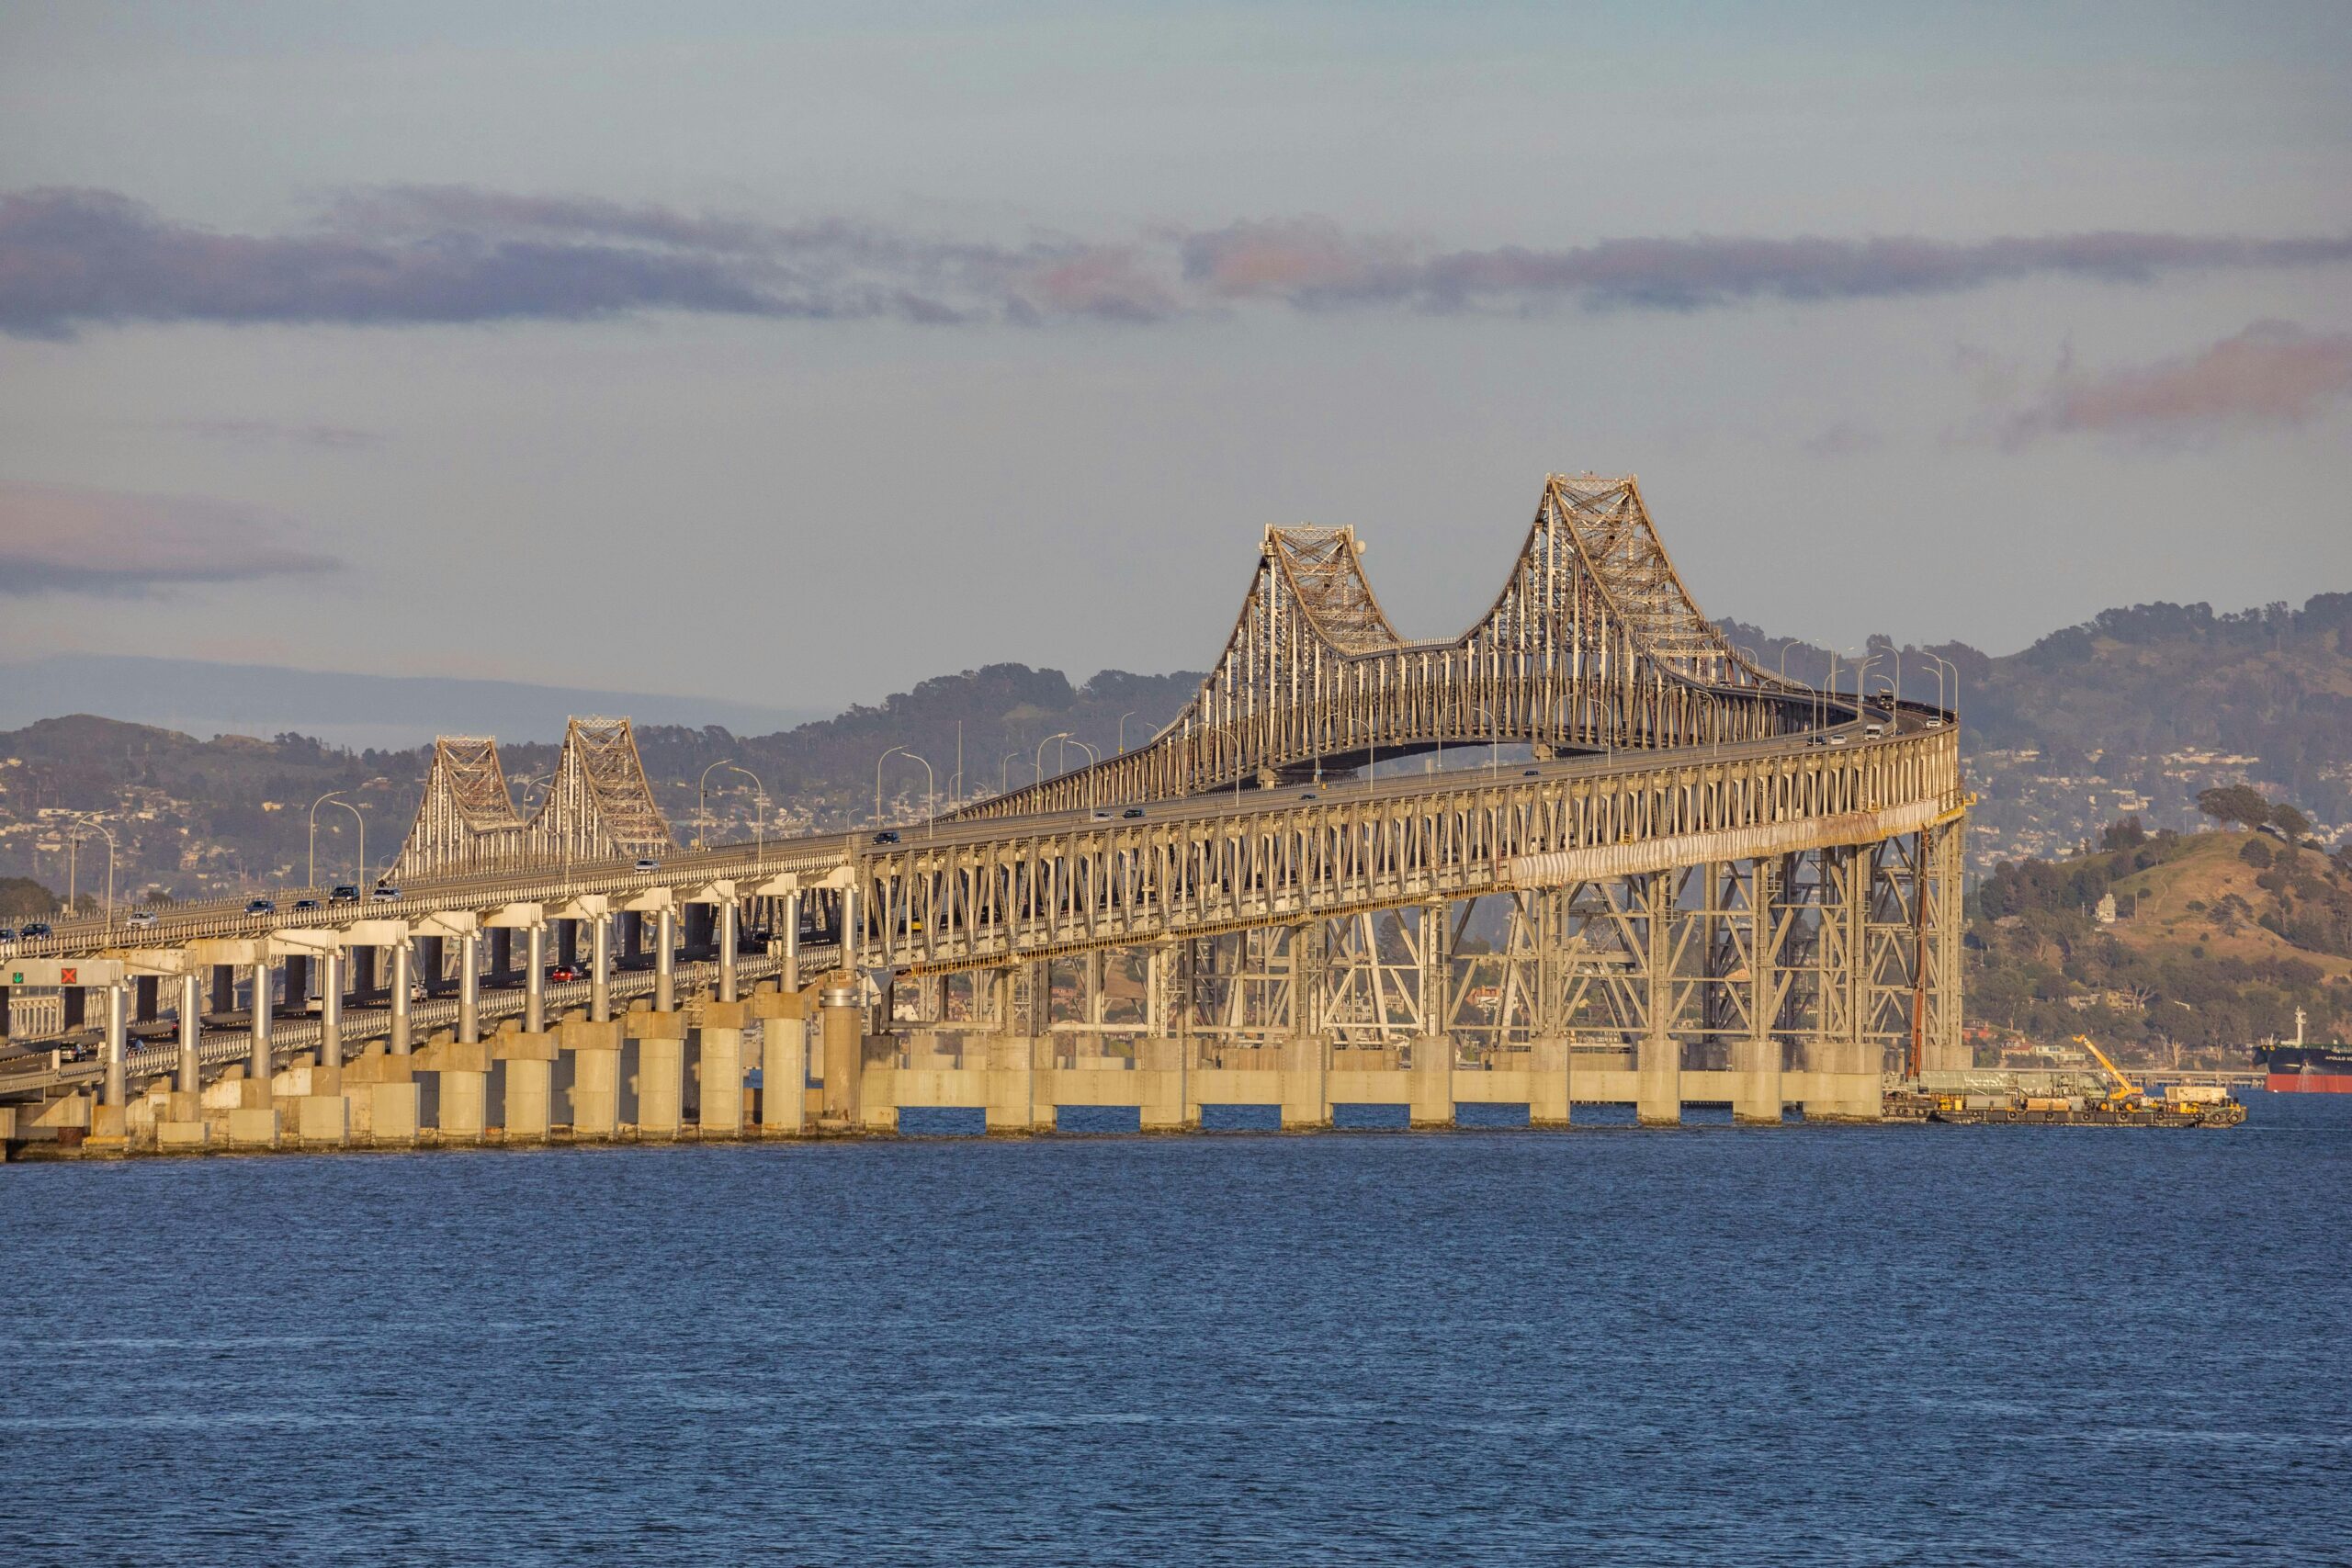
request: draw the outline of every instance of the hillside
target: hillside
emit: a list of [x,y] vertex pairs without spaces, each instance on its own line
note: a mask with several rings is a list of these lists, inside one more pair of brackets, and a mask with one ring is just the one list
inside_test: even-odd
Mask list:
[[[382,868],[396,852],[416,808],[430,750],[340,750],[302,736],[194,738],[167,729],[77,715],[0,733],[0,874],[32,877],[58,892],[103,890],[108,845],[97,829],[85,829],[78,866],[69,868],[69,823],[93,813],[117,840],[117,894],[130,898],[152,887],[175,897],[306,880],[310,863],[311,804],[328,791],[341,792],[366,818],[368,867]],[[756,776],[769,798],[768,832],[848,827],[874,811],[876,761],[895,745],[928,759],[943,809],[955,791],[959,742],[968,798],[1030,777],[1040,751],[1047,773],[1082,761],[1081,742],[1103,754],[1148,739],[1196,690],[1200,675],[1141,676],[1105,671],[1076,687],[1059,671],[1005,663],[933,679],[882,703],[771,734],[738,737],[720,728],[639,727],[639,750],[662,806],[682,841],[695,830],[699,783],[707,769],[711,835],[750,838],[759,813],[752,786],[741,773],[712,765],[730,761]],[[354,817],[331,803],[319,810],[316,835],[320,879],[363,878]],[[528,811],[559,754],[553,743],[501,747],[519,802]],[[886,811],[920,811],[928,784],[923,766],[902,756],[889,760],[880,782]]]
[[[1901,649],[1904,694],[1934,701],[1939,686],[1926,651],[1956,665],[1971,785],[1981,797],[1972,818],[1971,863],[1981,873],[2004,857],[2064,854],[2122,815],[2136,814],[2151,827],[2194,829],[2196,794],[2213,785],[2252,781],[2272,796],[2294,799],[2318,821],[2322,840],[2337,842],[2352,821],[2352,593],[2318,593],[2297,611],[2283,604],[2223,615],[2206,604],[2152,604],[2104,612],[2089,623],[2052,633],[2018,653],[1995,658],[1961,643]],[[1772,666],[1816,682],[1827,673],[1826,651],[1733,622],[1726,628]],[[1898,649],[1888,637],[1872,637],[1871,685],[1891,671]]]
[[2245,1043],[2292,1034],[2296,1008],[2305,1009],[2313,1039],[2352,1035],[2352,847],[2327,853],[2253,831],[2143,834],[2134,821],[2110,825],[2098,851],[2055,862],[2030,860],[2003,864],[1970,898],[1968,1009],[1972,1023],[2047,1044],[2082,1031],[2141,1061],[2240,1065]]

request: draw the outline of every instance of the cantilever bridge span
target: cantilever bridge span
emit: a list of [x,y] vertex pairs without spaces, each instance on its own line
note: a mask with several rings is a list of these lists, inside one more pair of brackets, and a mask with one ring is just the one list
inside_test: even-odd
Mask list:
[[[45,1066],[0,1060],[0,1097],[21,1141],[107,1149],[811,1133],[894,1128],[900,1111],[966,1106],[1002,1131],[1051,1126],[1059,1106],[1132,1105],[1146,1127],[1189,1127],[1214,1103],[1278,1104],[1284,1125],[1327,1125],[1334,1104],[1396,1104],[1422,1124],[1478,1100],[1524,1104],[1536,1123],[1566,1123],[1577,1104],[1629,1104],[1646,1121],[1677,1121],[1686,1102],[1730,1104],[1743,1119],[1877,1116],[1882,1075],[1962,1066],[1958,940],[1962,792],[1954,715],[1894,698],[1815,692],[1758,671],[1702,616],[1671,568],[1634,480],[1554,478],[1496,604],[1458,639],[1406,642],[1380,611],[1347,529],[1271,529],[1227,650],[1186,711],[1145,747],[941,819],[887,830],[673,853],[622,727],[574,737],[540,824],[522,822],[486,745],[445,742],[403,863],[417,871],[382,904],[282,912],[193,906],[161,911],[135,940],[79,921],[4,980],[104,1002],[95,1060],[76,1060],[77,1005]],[[1366,767],[1459,744],[1444,771]]]

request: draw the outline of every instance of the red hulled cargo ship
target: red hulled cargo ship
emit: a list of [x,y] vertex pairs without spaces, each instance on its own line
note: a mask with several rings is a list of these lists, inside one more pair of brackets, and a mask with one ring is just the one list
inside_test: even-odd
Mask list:
[[2352,1047],[2342,1043],[2307,1043],[2303,1039],[2304,1013],[2298,1009],[2296,1038],[2291,1042],[2255,1048],[2255,1061],[2266,1071],[2266,1089],[2274,1092],[2352,1093]]

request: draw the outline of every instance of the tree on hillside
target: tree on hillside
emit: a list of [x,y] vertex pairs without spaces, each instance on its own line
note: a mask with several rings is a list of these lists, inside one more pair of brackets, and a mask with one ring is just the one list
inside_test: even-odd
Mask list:
[[2226,826],[2236,825],[2253,830],[2271,821],[2272,807],[2265,796],[2246,784],[2235,784],[2207,789],[2198,794],[2197,803],[2200,811]]
[[32,878],[0,877],[0,919],[14,921],[28,919],[45,919],[56,911],[60,901],[57,895]]
[[2288,837],[2290,841],[2300,842],[2309,838],[2314,826],[2306,815],[2291,805],[2283,803],[2271,807],[2268,820]]
[[2101,850],[2110,852],[2136,849],[2146,842],[2148,836],[2139,817],[2135,813],[2109,824],[2102,830]]

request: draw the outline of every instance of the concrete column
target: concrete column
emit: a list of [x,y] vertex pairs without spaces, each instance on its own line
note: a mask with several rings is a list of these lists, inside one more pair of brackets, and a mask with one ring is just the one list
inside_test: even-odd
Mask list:
[[266,954],[253,965],[251,975],[250,1044],[247,1078],[265,1084],[271,1082],[275,1070],[272,1055],[272,1028],[274,1017],[276,982],[273,967]]
[[[762,1098],[761,1130],[772,1135],[797,1135],[806,1130],[806,1095],[808,1048],[806,1020],[800,1014],[797,995],[754,999],[754,1006],[771,1005],[775,1010],[763,1012]],[[787,1001],[793,1010],[782,1010]]]
[[822,1046],[822,1122],[847,1131],[860,1125],[864,1018],[854,975],[834,976],[820,995],[820,1032]]
[[196,1094],[201,1091],[201,1073],[198,1049],[200,1041],[201,987],[198,976],[192,969],[181,977],[178,1009],[178,1034],[177,1089],[184,1093]]
[[478,931],[469,930],[460,936],[458,947],[459,970],[458,980],[459,1010],[457,1038],[461,1043],[475,1043],[481,1040],[480,1010],[481,957]]
[[782,988],[787,992],[797,992],[800,986],[799,966],[801,893],[797,888],[784,896],[783,931]]
[[1681,1041],[1675,1030],[1675,992],[1670,973],[1675,898],[1670,873],[1655,873],[1648,875],[1644,894],[1647,903],[1644,983],[1646,989],[1646,1027],[1635,1048],[1637,1120],[1645,1125],[1673,1125],[1680,1122]]
[[412,951],[410,942],[404,940],[391,944],[390,987],[390,1053],[403,1056],[412,1054],[413,1047]]
[[656,982],[652,1010],[666,1013],[675,1010],[675,961],[677,942],[676,917],[673,908],[664,908],[658,912],[656,938]]
[[1408,1117],[1410,1126],[1428,1128],[1452,1127],[1456,1120],[1453,1081],[1454,1048],[1450,1036],[1425,1035],[1411,1042],[1410,1104]]
[[1736,1075],[1734,1114],[1737,1122],[1779,1125],[1782,1119],[1782,1047],[1772,1030],[1779,961],[1777,939],[1779,909],[1777,860],[1758,859],[1752,866],[1750,886],[1750,982],[1748,1007],[1752,1026],[1749,1039],[1733,1043],[1731,1064]]
[[716,930],[718,973],[718,1000],[732,1004],[738,999],[738,906],[732,900],[720,905],[717,910]]
[[321,1066],[339,1069],[343,1062],[343,991],[340,951],[329,949],[321,954],[319,960],[322,988],[322,1010],[320,1015],[320,1044],[318,1059]]
[[127,1061],[129,996],[125,987],[118,982],[106,987],[104,1104],[118,1108],[127,1106]]
[[592,918],[591,946],[591,984],[590,1020],[601,1023],[611,1019],[611,983],[613,964],[612,939],[613,917],[607,912]]
[[575,1138],[611,1138],[618,1127],[622,1024],[618,1021],[594,1021],[570,1020],[561,1024],[558,1040],[561,1049],[572,1053],[570,1121]]
[[555,1037],[545,1032],[508,1032],[499,1035],[491,1046],[494,1073],[503,1081],[503,1108],[500,1122],[508,1142],[543,1142],[548,1135],[552,1122],[552,1071],[557,1050]]
[[747,1003],[721,999],[705,1005],[699,1040],[699,1125],[705,1135],[738,1136],[743,1129],[743,1026],[747,1017]]
[[840,896],[840,913],[841,926],[838,967],[855,974],[862,953],[862,913],[858,907],[857,888],[852,886],[842,890]]
[[1562,1036],[1541,1037],[1531,1042],[1531,1066],[1533,1076],[1530,1106],[1530,1125],[1537,1127],[1564,1127],[1570,1124],[1573,1114],[1573,1089],[1570,1072],[1573,1055],[1569,1042]]
[[1331,1122],[1329,1090],[1329,1039],[1322,1032],[1319,1007],[1327,934],[1320,920],[1293,928],[1288,952],[1293,1027],[1283,1049],[1281,1123],[1284,1130],[1327,1129]]
[[628,1031],[638,1041],[637,1062],[638,1127],[641,1134],[651,1137],[675,1137],[684,1126],[684,1015],[673,1012],[630,1012],[626,1021]]
[[537,1035],[545,1032],[545,993],[547,972],[545,943],[546,931],[543,924],[528,928],[526,937],[526,1005],[524,1018],[524,1031]]

